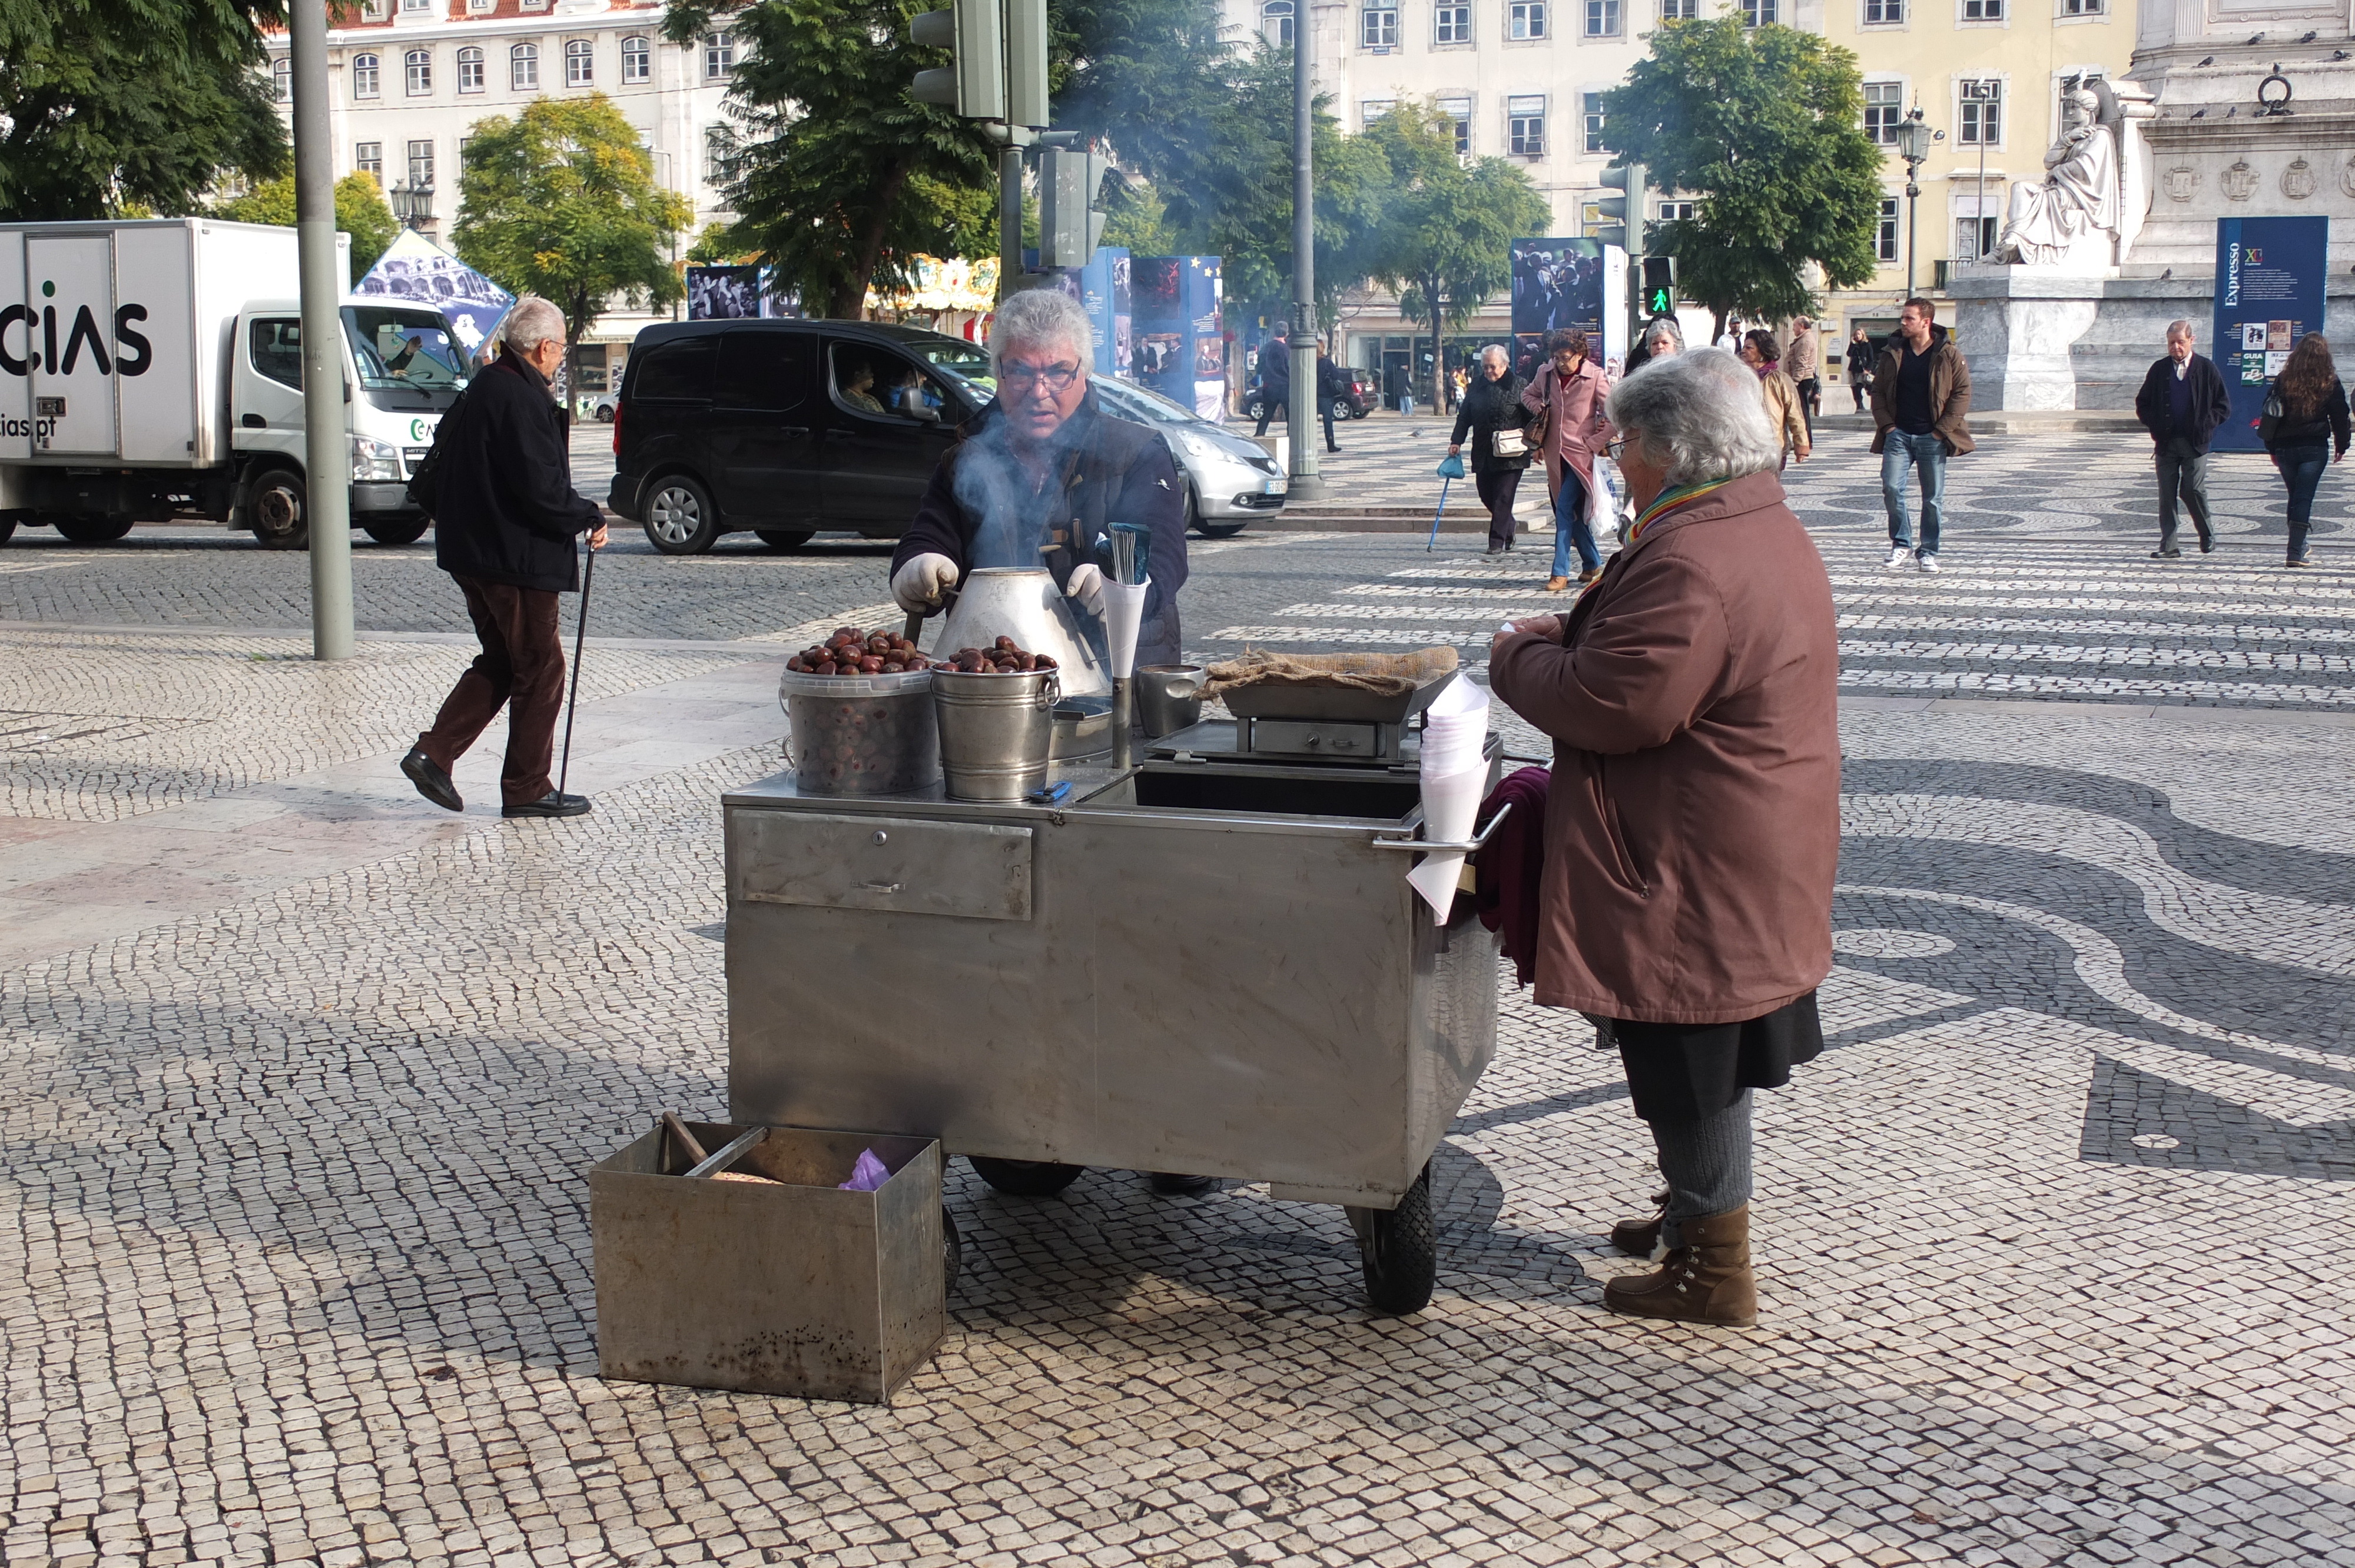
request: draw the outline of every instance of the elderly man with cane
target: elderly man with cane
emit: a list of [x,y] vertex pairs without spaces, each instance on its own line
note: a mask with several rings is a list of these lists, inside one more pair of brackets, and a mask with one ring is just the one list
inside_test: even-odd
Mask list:
[[603,547],[608,536],[598,506],[574,491],[570,479],[568,429],[562,410],[554,404],[550,378],[564,355],[565,323],[556,305],[528,295],[516,302],[500,328],[501,355],[476,377],[437,436],[436,560],[461,589],[482,649],[400,767],[423,797],[453,812],[464,809],[450,770],[505,705],[509,708],[509,733],[500,780],[505,817],[572,817],[591,810],[588,798],[561,792],[549,775],[556,722],[564,696],[565,662],[559,627],[559,595],[581,588],[576,539],[585,533],[591,551]]
[[1659,1266],[1607,1282],[1604,1305],[1626,1315],[1729,1326],[1754,1322],[1757,1306],[1750,1250],[1753,1090],[1779,1086],[1824,1048],[1815,991],[1831,969],[1831,905],[1840,842],[1837,621],[1828,574],[1775,474],[1781,449],[1749,369],[1714,350],[1653,362],[1611,392],[1607,413],[1625,439],[1610,443],[1639,512],[1612,564],[1566,616],[1517,620],[1493,640],[1489,680],[1496,696],[1556,741],[1545,811],[1535,999],[1608,1022],[1638,1117],[1649,1124],[1666,1191],[1657,1213],[1614,1225],[1613,1244]]

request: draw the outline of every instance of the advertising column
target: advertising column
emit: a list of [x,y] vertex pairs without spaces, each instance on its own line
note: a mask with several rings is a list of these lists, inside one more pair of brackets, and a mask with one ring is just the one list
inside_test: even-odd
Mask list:
[[2301,336],[2323,329],[2328,238],[2327,217],[2228,218],[2219,219],[2211,354],[2227,385],[2231,412],[2211,443],[2216,450],[2262,450],[2257,429],[2270,385]]

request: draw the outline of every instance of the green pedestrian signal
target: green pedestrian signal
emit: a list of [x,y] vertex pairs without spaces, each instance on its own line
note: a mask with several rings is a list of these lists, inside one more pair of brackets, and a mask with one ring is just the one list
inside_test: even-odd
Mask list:
[[1674,258],[1662,256],[1647,256],[1642,259],[1644,313],[1648,318],[1674,314],[1676,307],[1676,287]]
[[1647,315],[1656,317],[1676,313],[1673,290],[1664,286],[1648,290],[1645,309]]

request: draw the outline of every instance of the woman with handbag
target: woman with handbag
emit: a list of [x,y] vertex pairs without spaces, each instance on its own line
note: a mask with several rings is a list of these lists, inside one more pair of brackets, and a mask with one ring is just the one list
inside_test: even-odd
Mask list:
[[1603,371],[1588,357],[1589,341],[1583,330],[1570,328],[1548,333],[1544,343],[1549,364],[1521,395],[1522,406],[1538,417],[1529,440],[1545,462],[1555,514],[1555,546],[1552,570],[1544,587],[1556,593],[1570,587],[1570,556],[1574,545],[1579,560],[1579,583],[1591,583],[1602,576],[1602,558],[1588,521],[1594,458],[1614,433],[1604,406],[1610,387]]
[[1459,455],[1468,432],[1472,439],[1471,461],[1478,493],[1491,517],[1487,554],[1493,556],[1510,551],[1515,536],[1514,505],[1519,482],[1530,461],[1527,428],[1531,416],[1520,401],[1527,384],[1511,371],[1508,351],[1493,344],[1482,351],[1478,376],[1470,383],[1460,398],[1449,450],[1450,455]]
[[2310,332],[2296,344],[2269,390],[2260,423],[2260,436],[2287,489],[2287,567],[2309,567],[2308,541],[2312,504],[2322,476],[2330,461],[2343,460],[2350,444],[2350,403],[2325,336]]

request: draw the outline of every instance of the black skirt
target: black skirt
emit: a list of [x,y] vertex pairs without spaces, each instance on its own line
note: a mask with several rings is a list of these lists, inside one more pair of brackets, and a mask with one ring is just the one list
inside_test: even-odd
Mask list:
[[1700,1026],[1613,1020],[1613,1026],[1637,1116],[1648,1122],[1679,1123],[1699,1120],[1729,1107],[1743,1089],[1781,1087],[1789,1082],[1792,1067],[1820,1055],[1824,1044],[1814,991],[1770,1013],[1747,1022]]

